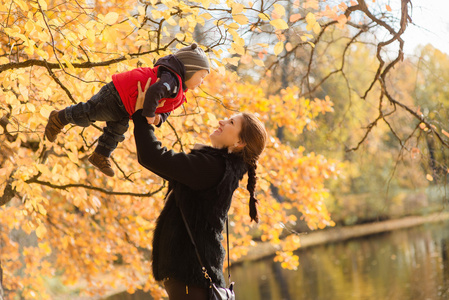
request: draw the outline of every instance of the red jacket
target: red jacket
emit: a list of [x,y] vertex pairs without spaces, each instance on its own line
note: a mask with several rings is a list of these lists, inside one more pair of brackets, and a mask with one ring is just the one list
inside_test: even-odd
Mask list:
[[[157,66],[153,68],[144,67],[142,68],[138,68],[125,72],[112,75],[112,80],[130,117],[134,114],[136,101],[138,94],[138,82],[140,81],[143,90],[148,79],[151,78],[151,86],[156,82],[159,66]],[[177,95],[173,98],[166,98],[158,99],[159,102],[165,100],[164,106],[156,108],[156,113],[166,113],[172,111],[184,103],[186,100],[185,94],[182,87],[182,77],[177,73],[173,71],[171,72],[177,76],[179,85]]]

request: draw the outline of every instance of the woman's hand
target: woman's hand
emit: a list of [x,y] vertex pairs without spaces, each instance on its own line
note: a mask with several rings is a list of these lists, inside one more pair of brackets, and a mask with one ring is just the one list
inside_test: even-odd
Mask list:
[[[146,93],[148,89],[151,84],[151,78],[149,78],[145,86],[145,88],[143,92],[141,86],[140,80],[138,83],[138,95],[136,100],[135,111],[136,111],[143,108],[143,106],[145,98]],[[146,117],[148,124],[153,125],[151,124],[157,125],[160,123],[161,119],[159,114],[155,114],[155,117]],[[157,106],[159,107],[162,105],[160,104]],[[158,78],[156,82],[160,80]],[[166,100],[162,101],[165,102],[165,101]]]
[[141,83],[139,80],[138,85],[138,95],[136,100],[135,111],[136,111],[143,108],[144,101],[145,99],[145,95],[148,89],[151,84],[151,78],[149,78],[145,86],[144,92],[143,90],[142,92]]

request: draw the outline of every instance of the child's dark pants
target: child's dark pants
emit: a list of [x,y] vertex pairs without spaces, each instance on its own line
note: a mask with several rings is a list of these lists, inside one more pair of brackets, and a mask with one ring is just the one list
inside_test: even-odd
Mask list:
[[98,144],[94,151],[107,157],[109,157],[114,149],[117,147],[118,143],[124,140],[124,133],[129,129],[129,116],[114,85],[111,82],[101,88],[100,91],[87,101],[70,106],[65,109],[65,116],[68,122],[80,126],[85,127],[89,126],[96,121],[106,121],[106,127],[103,128],[103,134],[99,137]]

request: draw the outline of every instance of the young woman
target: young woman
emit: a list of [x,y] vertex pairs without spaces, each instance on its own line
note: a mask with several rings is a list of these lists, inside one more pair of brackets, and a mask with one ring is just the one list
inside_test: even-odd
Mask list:
[[152,249],[153,273],[156,280],[163,281],[170,300],[207,299],[208,293],[209,281],[205,279],[181,215],[182,210],[188,223],[201,258],[213,282],[218,286],[225,287],[225,282],[222,270],[225,256],[225,251],[221,244],[223,227],[231,204],[232,196],[244,174],[248,173],[248,183],[247,188],[250,194],[250,219],[258,222],[255,193],[256,179],[256,163],[265,146],[267,135],[263,125],[253,114],[241,113],[219,123],[219,127],[210,134],[211,146],[204,146],[200,149],[195,149],[188,153],[178,153],[163,147],[154,134],[154,127],[148,123],[141,111],[145,92],[138,85],[139,94],[136,106],[136,112],[132,115],[138,160],[141,165],[169,182],[168,194],[164,208],[157,220]]

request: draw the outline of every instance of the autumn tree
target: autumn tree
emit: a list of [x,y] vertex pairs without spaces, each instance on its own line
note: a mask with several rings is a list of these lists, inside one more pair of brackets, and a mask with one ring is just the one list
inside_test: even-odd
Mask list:
[[[294,85],[270,97],[263,88],[264,82],[245,83],[237,74],[226,70],[229,64],[238,64],[245,51],[245,41],[238,30],[241,24],[249,23],[244,11],[250,11],[262,17],[255,25],[282,29],[287,23],[279,18],[271,20],[264,12],[271,7],[252,8],[253,4],[228,3],[201,1],[187,4],[175,1],[107,1],[34,1],[12,0],[0,4],[2,46],[0,52],[1,100],[1,158],[0,261],[4,277],[3,286],[7,296],[29,299],[51,297],[44,284],[50,278],[60,278],[67,286],[86,279],[83,293],[100,294],[119,285],[131,290],[138,288],[150,290],[154,298],[159,299],[166,293],[152,278],[149,266],[152,234],[157,216],[163,205],[166,183],[137,164],[131,128],[113,156],[114,166],[118,171],[117,177],[110,179],[95,171],[86,161],[101,131],[100,123],[85,129],[69,126],[53,144],[43,139],[43,130],[50,111],[86,100],[111,78],[112,74],[141,66],[152,66],[156,59],[192,42],[194,33],[209,53],[215,70],[209,77],[204,89],[190,93],[188,104],[174,113],[158,133],[164,144],[178,151],[187,151],[196,142],[207,142],[209,130],[217,125],[217,120],[240,110],[256,112],[272,131],[271,121],[299,134],[317,114],[332,111],[330,99],[309,99],[298,97],[299,91]],[[257,231],[257,238],[280,246],[278,258],[286,267],[293,268],[298,262],[291,252],[299,246],[299,240],[295,235],[281,241],[279,237],[285,228],[298,220],[292,212],[293,208],[302,213],[304,219],[311,228],[322,228],[333,224],[324,204],[327,193],[323,180],[338,174],[338,164],[319,155],[282,144],[271,131],[272,138],[258,168],[261,221]],[[252,243],[245,190],[238,189],[231,211],[233,258],[244,255]],[[280,191],[289,201],[280,203],[271,197],[269,186],[273,183],[280,187]],[[261,67],[264,63],[260,58],[257,62]]]
[[[377,108],[374,114],[367,115],[365,128],[347,148],[355,150],[366,141],[374,127],[383,122],[401,144],[402,139],[388,120],[402,109],[433,133],[438,143],[446,143],[428,119],[393,96],[387,76],[403,57],[401,36],[409,22],[411,0],[402,0],[399,7],[389,7],[386,2],[367,1],[240,1],[200,0],[196,1],[152,0],[143,1],[7,0],[0,3],[0,92],[1,129],[0,178],[0,261],[4,276],[3,286],[6,294],[32,299],[38,294],[43,298],[49,297],[44,285],[46,278],[59,276],[66,285],[87,279],[86,293],[100,294],[119,283],[129,289],[145,288],[158,300],[166,293],[153,279],[149,268],[152,234],[157,216],[162,207],[166,183],[137,164],[131,128],[112,158],[118,175],[111,179],[100,175],[86,160],[101,132],[101,123],[85,129],[69,126],[53,145],[42,138],[49,111],[86,100],[112,79],[112,74],[143,66],[152,66],[156,59],[194,41],[200,42],[211,58],[214,70],[201,90],[190,92],[187,105],[175,112],[157,133],[164,145],[185,152],[196,142],[207,142],[210,128],[216,126],[217,120],[238,111],[254,111],[265,122],[270,134],[270,142],[258,166],[261,221],[256,228],[249,224],[245,189],[236,191],[230,213],[232,217],[231,255],[235,258],[245,254],[255,237],[279,246],[277,258],[285,267],[294,268],[298,262],[292,251],[299,246],[299,239],[294,233],[281,241],[280,234],[298,222],[298,215],[313,229],[333,225],[325,204],[328,193],[324,182],[339,174],[340,163],[302,147],[295,147],[279,138],[279,129],[289,136],[300,136],[306,130],[319,130],[318,117],[333,112],[332,91],[324,85],[337,76],[344,78],[344,89],[351,91],[357,80],[346,80],[354,68],[346,69],[351,47],[361,42],[373,44],[372,57],[374,67],[367,85],[360,88],[357,99],[348,97],[348,101],[364,101]],[[273,185],[279,197],[272,197]]]

